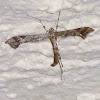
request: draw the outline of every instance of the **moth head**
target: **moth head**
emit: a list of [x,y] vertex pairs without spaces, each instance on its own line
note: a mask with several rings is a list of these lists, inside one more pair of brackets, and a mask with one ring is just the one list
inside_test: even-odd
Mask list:
[[14,37],[13,37],[7,40],[5,43],[10,45],[11,47],[15,49],[18,48],[19,44],[20,46],[20,38],[16,36]]
[[54,30],[55,29],[51,28],[49,29],[49,33],[52,32],[54,32]]

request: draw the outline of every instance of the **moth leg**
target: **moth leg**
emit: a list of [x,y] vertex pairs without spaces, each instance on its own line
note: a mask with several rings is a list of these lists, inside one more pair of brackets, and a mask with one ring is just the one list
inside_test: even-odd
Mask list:
[[61,79],[62,81],[63,69],[62,70],[63,65],[61,59],[59,59],[59,64],[61,71]]
[[57,19],[56,31],[57,31],[59,21],[60,15],[61,12],[59,10],[58,21]]

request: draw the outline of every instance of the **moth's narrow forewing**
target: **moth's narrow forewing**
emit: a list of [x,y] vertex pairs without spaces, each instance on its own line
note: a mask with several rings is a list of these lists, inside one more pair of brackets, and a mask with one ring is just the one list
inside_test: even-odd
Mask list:
[[41,34],[37,35],[31,35],[17,36],[13,37],[7,40],[5,43],[10,45],[11,47],[15,49],[19,47],[20,44],[30,42],[37,42],[44,39],[48,37],[46,34]]
[[89,27],[82,27],[80,28],[69,30],[57,32],[55,32],[55,34],[57,37],[61,36],[61,37],[74,36],[79,36],[84,39],[86,38],[88,34],[94,31],[94,29]]

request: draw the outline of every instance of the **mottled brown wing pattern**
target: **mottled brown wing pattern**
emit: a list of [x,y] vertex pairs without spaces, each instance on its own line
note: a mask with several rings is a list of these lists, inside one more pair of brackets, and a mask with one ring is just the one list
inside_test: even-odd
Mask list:
[[15,36],[7,40],[5,43],[10,45],[11,47],[15,49],[19,47],[20,44],[30,42],[37,42],[41,40],[43,40],[49,36],[46,34],[39,34],[37,35],[27,35],[19,36]]
[[[11,47],[15,49],[19,47],[20,44],[30,42],[37,42],[46,38],[48,38],[49,35],[47,34],[39,34],[37,35],[32,35],[18,36],[13,37],[7,40],[5,43],[10,45]],[[62,37],[75,36],[79,36],[83,39],[85,39],[89,33],[93,32],[95,30],[93,28],[87,27],[82,27],[80,28],[69,30],[57,32],[54,32],[54,33],[57,37],[61,36]]]
[[87,27],[82,27],[80,28],[69,30],[64,31],[56,32],[55,33],[57,37],[61,36],[62,37],[75,36],[79,36],[83,39],[85,39],[89,33],[93,32],[95,30],[93,28]]

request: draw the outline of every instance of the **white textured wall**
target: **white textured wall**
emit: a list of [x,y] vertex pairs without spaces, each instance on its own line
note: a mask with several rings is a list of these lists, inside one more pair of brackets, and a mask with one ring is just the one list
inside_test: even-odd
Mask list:
[[[41,0],[0,0],[0,100],[100,100],[100,1],[98,0]],[[41,33],[45,34],[45,32],[38,20],[29,16],[40,18],[48,30],[52,27],[55,28],[59,10],[61,10],[61,13],[58,31],[68,29],[72,29],[80,27],[88,26],[94,28],[94,32],[89,34],[87,38],[83,40],[79,37],[69,37],[64,39],[60,38],[58,40],[59,47],[61,56],[62,56],[62,61],[64,66],[63,70],[65,70],[63,76],[63,80],[61,83],[60,76],[60,72],[59,65],[53,68],[49,65],[53,63],[53,56],[52,47],[48,39],[42,42],[36,43],[31,43],[23,44],[17,49],[12,49],[9,45],[5,44],[6,40],[13,36],[19,35],[32,34],[41,34]]]

